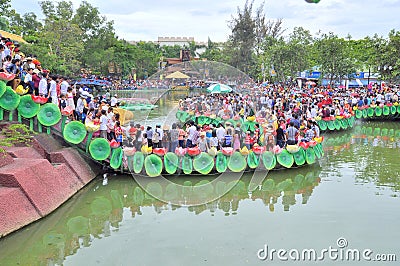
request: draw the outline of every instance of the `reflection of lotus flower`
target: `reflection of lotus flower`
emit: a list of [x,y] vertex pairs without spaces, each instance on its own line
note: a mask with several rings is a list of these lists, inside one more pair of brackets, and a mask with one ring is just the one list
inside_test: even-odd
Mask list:
[[153,153],[159,156],[164,156],[166,152],[166,149],[164,148],[154,148],[153,151]]
[[278,145],[277,145],[273,147],[273,153],[276,154],[280,154],[281,153],[283,149]]
[[61,111],[62,115],[67,116],[69,116],[73,114],[74,110],[71,106],[67,106]]
[[175,154],[179,156],[183,156],[187,153],[187,149],[186,148],[178,147],[175,149]]
[[110,147],[114,149],[119,147],[120,143],[113,139],[110,141]]
[[68,220],[67,224],[68,230],[68,231],[72,233],[77,234],[80,236],[84,236],[88,234],[89,232],[89,219],[85,217],[81,216],[77,216]]
[[125,156],[133,156],[136,151],[136,148],[134,147],[124,147],[123,150]]

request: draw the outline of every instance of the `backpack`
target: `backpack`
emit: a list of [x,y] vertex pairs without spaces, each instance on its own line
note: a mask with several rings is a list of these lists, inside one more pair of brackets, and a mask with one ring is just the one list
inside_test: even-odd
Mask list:
[[152,141],[154,143],[159,143],[160,139],[160,135],[158,131],[156,129],[154,133],[153,132]]

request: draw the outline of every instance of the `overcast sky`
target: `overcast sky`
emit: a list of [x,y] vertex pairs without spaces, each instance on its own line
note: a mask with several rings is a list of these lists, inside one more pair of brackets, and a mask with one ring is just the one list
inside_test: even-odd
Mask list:
[[[237,12],[237,7],[243,8],[246,0],[86,0],[98,9],[109,20],[114,20],[116,32],[119,37],[129,41],[156,41],[158,36],[189,37],[194,37],[196,41],[207,41],[208,37],[213,41],[226,41],[230,31],[227,23]],[[282,18],[284,27],[289,32],[296,26],[301,26],[309,30],[313,35],[320,30],[327,33],[331,31],[344,38],[349,34],[355,39],[376,34],[386,37],[391,29],[400,30],[400,0],[322,0],[317,4],[310,4],[302,0],[265,0],[265,12],[268,19]],[[38,0],[12,0],[12,6],[21,14],[32,11],[41,15]],[[254,10],[261,4],[263,0],[255,0]],[[72,0],[75,9],[79,6],[80,0]]]

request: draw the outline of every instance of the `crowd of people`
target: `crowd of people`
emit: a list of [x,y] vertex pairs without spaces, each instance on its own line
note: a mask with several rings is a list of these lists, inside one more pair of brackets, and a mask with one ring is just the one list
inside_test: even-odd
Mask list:
[[[8,83],[14,90],[19,84],[28,89],[28,93],[47,97],[48,101],[58,105],[62,111],[67,108],[73,112],[69,120],[75,120],[100,126],[100,130],[95,135],[120,142],[121,145],[134,146],[139,150],[142,146],[153,147],[164,147],[171,151],[178,147],[191,147],[198,146],[201,151],[207,151],[212,148],[232,147],[236,150],[245,146],[249,149],[256,144],[265,146],[271,149],[275,145],[282,147],[295,144],[301,141],[307,142],[320,135],[317,119],[333,116],[352,116],[354,107],[375,106],[390,102],[394,103],[399,101],[400,91],[396,86],[381,86],[377,84],[370,84],[366,87],[355,88],[348,90],[323,86],[315,86],[306,85],[300,88],[296,85],[282,84],[272,84],[268,85],[260,84],[253,86],[246,84],[240,87],[240,92],[224,94],[200,94],[196,96],[183,98],[179,102],[179,110],[193,114],[219,117],[229,122],[214,124],[196,125],[193,120],[184,124],[174,123],[170,126],[157,125],[154,129],[150,126],[145,126],[131,122],[126,125],[121,124],[121,118],[119,112],[114,108],[118,106],[117,94],[112,96],[109,91],[102,95],[95,97],[89,93],[88,89],[72,83],[67,77],[51,74],[47,70],[43,69],[39,60],[33,55],[25,56],[11,40],[1,37],[0,48],[2,59],[0,71],[15,74],[16,78]],[[142,86],[161,86],[166,80],[155,81],[145,80],[138,80],[131,84]],[[250,117],[256,120],[255,130],[250,131],[244,131],[242,125]]]

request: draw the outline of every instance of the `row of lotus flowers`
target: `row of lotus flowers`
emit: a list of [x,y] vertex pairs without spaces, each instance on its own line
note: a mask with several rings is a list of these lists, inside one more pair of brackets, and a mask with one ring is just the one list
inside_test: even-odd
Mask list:
[[[308,142],[300,142],[294,145],[286,145],[286,147],[282,148],[276,144],[272,149],[273,154],[280,154],[285,148],[290,153],[296,153],[302,148],[305,150],[310,147],[314,147],[323,141],[324,137],[320,137]],[[187,155],[194,157],[198,155],[202,152],[198,147],[194,147],[188,148],[177,147],[174,152],[180,157]],[[239,151],[241,154],[245,156],[252,152],[259,155],[266,151],[268,149],[264,146],[260,146],[256,144],[249,150],[246,146],[242,147]],[[144,146],[141,148],[141,152],[145,154],[149,154],[153,153],[159,156],[163,156],[169,151],[165,148],[155,148]],[[231,156],[235,151],[232,147],[221,147],[221,153],[227,156]],[[127,147],[123,149],[126,156],[132,156],[137,150],[133,147]],[[219,152],[214,146],[208,150],[208,154],[215,156]]]

